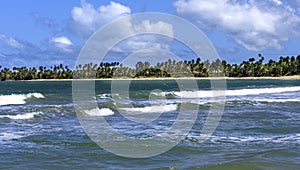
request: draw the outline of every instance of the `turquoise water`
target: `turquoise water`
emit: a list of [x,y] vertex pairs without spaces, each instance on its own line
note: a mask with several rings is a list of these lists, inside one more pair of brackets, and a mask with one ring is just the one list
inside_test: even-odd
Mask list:
[[[117,156],[103,149],[93,142],[85,132],[77,118],[72,99],[72,81],[44,82],[0,82],[0,169],[10,168],[15,169],[281,169],[300,169],[300,80],[227,80],[227,98],[223,116],[214,134],[204,144],[197,140],[211,104],[210,97],[206,96],[210,90],[210,82],[206,80],[198,80],[199,91],[192,91],[190,96],[180,97],[179,88],[175,81],[170,80],[142,81],[131,81],[129,99],[114,99],[110,94],[110,81],[96,81],[95,98],[100,110],[98,115],[86,115],[92,117],[102,116],[116,129],[125,135],[146,137],[155,135],[157,131],[172,125],[176,119],[182,102],[199,105],[198,117],[191,131],[179,144],[170,150],[160,155],[148,158],[133,159]],[[121,116],[115,108],[116,102],[125,111],[136,113],[140,112],[147,113],[147,108],[164,110],[158,121],[139,126]],[[149,102],[149,95],[151,91],[156,89],[161,89],[156,95],[167,99],[167,107],[161,107],[161,100]],[[192,93],[204,95],[200,98],[194,97]],[[137,108],[129,108],[130,103]],[[187,108],[184,112],[191,112]]]

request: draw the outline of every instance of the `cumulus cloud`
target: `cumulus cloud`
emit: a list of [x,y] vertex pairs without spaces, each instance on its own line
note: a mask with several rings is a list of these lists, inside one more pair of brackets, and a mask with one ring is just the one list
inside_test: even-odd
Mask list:
[[[71,12],[71,21],[69,25],[69,30],[71,30],[72,35],[80,36],[85,41],[90,35],[109,22],[122,16],[126,16],[131,14],[131,10],[130,8],[119,3],[113,2],[111,1],[109,4],[100,6],[98,8],[89,3],[84,0],[82,0],[80,7],[74,7]],[[144,20],[133,24],[129,17],[118,22],[118,23],[107,35],[102,37],[102,39],[114,41],[117,40],[124,35],[129,35],[133,33],[146,32],[154,32],[158,31],[171,37],[173,37],[174,33],[173,28],[171,24],[160,21],[152,22],[148,20]],[[111,50],[118,52],[130,52],[143,49],[150,48],[157,48],[168,49],[169,45],[165,41],[161,41],[162,39],[157,36],[146,35],[142,35],[124,40],[119,44]]]
[[278,0],[271,0],[278,5],[282,5],[282,1]]
[[121,4],[115,2],[111,2],[107,5],[103,5],[96,8],[91,4],[87,2],[84,0],[81,1],[81,6],[79,7],[74,7],[71,12],[71,18],[72,20],[70,25],[69,26],[72,31],[86,38],[87,37],[94,31],[99,28],[103,25],[121,16],[126,15],[131,13],[131,9],[128,7]]
[[167,35],[171,37],[175,36],[174,35],[173,25],[165,22],[159,21],[155,23],[151,23],[149,20],[145,20],[141,22],[141,24],[134,26],[134,30],[138,32],[159,32],[165,35]]
[[[72,8],[67,25],[60,25],[55,23],[52,19],[45,16],[42,16],[38,13],[32,13],[32,16],[35,20],[37,24],[43,25],[52,30],[53,35],[42,40],[37,44],[32,44],[31,42],[0,34],[0,64],[8,66],[21,66],[25,65],[30,66],[37,66],[42,61],[48,61],[42,64],[47,66],[60,63],[60,62],[71,66],[73,65],[82,45],[87,39],[93,33],[98,29],[108,23],[117,18],[131,14],[131,9],[128,7],[119,3],[113,2],[103,5],[97,7],[83,0],[82,0],[80,5]],[[132,22],[128,16],[128,19],[118,24],[117,28],[109,31],[104,40],[117,39],[118,41],[119,35],[126,35],[132,33],[137,33],[146,31],[151,32],[159,31],[173,38],[174,32],[172,24],[160,21],[155,19],[155,21],[149,20],[142,20],[138,22]],[[170,39],[167,40],[158,36],[148,35],[141,35],[137,36],[131,37],[121,42],[110,51],[120,54],[123,54],[127,52],[133,52],[145,49],[169,49]]]
[[229,35],[239,44],[249,50],[256,51],[272,48],[280,50],[284,48],[281,42],[287,41],[291,36],[299,35],[300,31],[300,18],[291,7],[279,0],[269,0],[265,1],[253,0],[249,1],[235,0],[177,0],[174,4],[177,10],[177,12],[183,15],[192,16],[196,19],[203,28],[210,29],[215,28],[225,32]]
[[170,44],[169,44],[171,40],[167,38],[154,35],[142,35],[138,36],[132,37],[122,41],[111,49],[112,51],[117,52],[125,53],[129,53],[145,49],[159,49],[170,50]]
[[174,32],[173,25],[165,22],[160,21],[156,22],[151,22],[148,20],[144,20],[139,23],[135,25],[131,23],[131,21],[124,23],[120,27],[116,28],[115,32],[118,32],[125,31],[127,35],[132,34],[137,34],[146,32],[149,33],[154,33],[158,32],[164,35],[170,37],[168,38],[158,35],[152,34],[144,35],[142,34],[137,36],[131,37],[123,41],[114,48],[112,50],[120,52],[131,52],[144,49],[162,49],[169,50],[170,48],[170,42],[174,35]]

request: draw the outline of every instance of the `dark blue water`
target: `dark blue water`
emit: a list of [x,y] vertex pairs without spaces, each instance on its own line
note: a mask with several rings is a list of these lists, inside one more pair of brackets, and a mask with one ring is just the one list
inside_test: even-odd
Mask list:
[[[131,81],[128,99],[121,96],[112,96],[110,92],[110,81],[96,81],[95,100],[100,109],[96,111],[91,110],[84,116],[88,119],[104,118],[115,129],[122,134],[133,137],[148,138],[156,135],[170,126],[176,121],[180,110],[186,113],[194,112],[188,107],[182,108],[182,103],[188,104],[199,107],[197,119],[191,130],[180,143],[170,150],[162,154],[148,158],[135,159],[117,156],[103,149],[93,142],[85,132],[77,117],[72,98],[72,81],[34,82],[0,82],[0,169],[10,168],[15,169],[147,169],[170,169],[174,168],[185,169],[300,169],[300,80],[227,80],[226,104],[222,118],[215,132],[203,144],[198,138],[210,108],[213,104],[210,97],[210,80],[198,80],[199,91],[189,91],[187,96],[182,96],[176,81],[168,80],[144,80],[142,81]],[[133,117],[137,114],[153,114],[160,111],[164,112],[157,119],[147,123],[136,123],[122,116],[119,112],[128,112]],[[135,143],[127,143],[123,145],[129,147]],[[176,139],[166,138],[171,141]]]

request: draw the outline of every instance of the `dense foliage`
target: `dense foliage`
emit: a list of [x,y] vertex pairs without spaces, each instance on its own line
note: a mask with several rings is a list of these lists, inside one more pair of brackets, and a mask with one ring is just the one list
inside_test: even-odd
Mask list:
[[137,62],[135,68],[125,67],[117,62],[95,64],[91,63],[77,66],[75,70],[71,70],[68,66],[61,65],[48,68],[41,66],[39,68],[15,67],[11,69],[5,67],[5,68],[0,67],[0,81],[11,80],[21,80],[44,79],[63,79],[82,78],[102,78],[125,77],[135,78],[136,77],[187,77],[191,76],[198,77],[221,76],[236,77],[263,77],[268,76],[273,77],[299,75],[300,73],[300,55],[296,57],[280,57],[278,61],[270,60],[268,62],[264,62],[264,57],[259,53],[257,62],[255,58],[251,58],[247,61],[244,61],[240,64],[229,64],[225,61],[217,60],[211,62],[207,60],[202,62],[200,58],[189,60],[191,61],[181,61],[169,60],[164,62],[158,63],[154,66],[151,66],[149,62]]

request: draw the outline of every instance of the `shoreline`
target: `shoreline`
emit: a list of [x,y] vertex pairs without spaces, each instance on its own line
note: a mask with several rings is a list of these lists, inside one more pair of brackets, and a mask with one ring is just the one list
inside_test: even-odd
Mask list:
[[[122,80],[131,80],[129,81],[136,80],[184,80],[188,79],[195,80],[208,80],[212,79],[221,80],[262,80],[300,80],[300,75],[295,75],[297,76],[290,76],[272,77],[183,77],[173,78],[175,77],[157,78],[152,77],[146,78],[113,78],[95,79],[43,79],[25,80],[16,80],[16,81],[21,81],[21,82],[30,81],[37,81],[35,82],[42,81],[77,81],[81,80],[88,81],[88,80],[93,81],[100,81],[105,80],[103,81]],[[7,82],[11,82],[15,80],[8,80]]]

